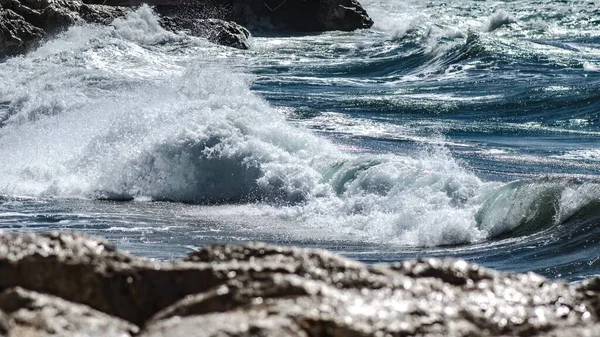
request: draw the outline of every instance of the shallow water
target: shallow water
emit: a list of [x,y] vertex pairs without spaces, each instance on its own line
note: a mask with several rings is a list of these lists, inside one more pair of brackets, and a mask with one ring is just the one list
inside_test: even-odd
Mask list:
[[600,11],[594,3],[581,1],[445,2],[362,0],[376,23],[371,30],[291,36],[254,36],[249,52],[212,45],[201,39],[161,30],[151,9],[146,7],[108,27],[77,26],[30,53],[0,62],[0,224],[1,229],[19,231],[75,230],[106,237],[132,253],[162,260],[176,258],[211,242],[260,241],[330,249],[365,262],[388,262],[424,256],[456,256],[502,270],[537,272],[549,277],[574,281],[600,273],[597,266],[600,216]]

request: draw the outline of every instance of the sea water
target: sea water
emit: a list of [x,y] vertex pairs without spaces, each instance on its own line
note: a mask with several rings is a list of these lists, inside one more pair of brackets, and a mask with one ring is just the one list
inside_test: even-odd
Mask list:
[[600,273],[600,7],[589,1],[454,1],[362,0],[376,25],[370,30],[296,35],[254,34],[246,51],[209,44],[206,40],[161,29],[152,8],[144,6],[109,26],[81,25],[68,30],[26,54],[0,62],[0,230],[38,232],[69,230],[105,237],[131,253],[159,260],[174,259],[210,243],[255,241],[328,249],[368,263],[397,261],[422,257],[458,257],[500,270],[537,272],[549,277],[575,281]]

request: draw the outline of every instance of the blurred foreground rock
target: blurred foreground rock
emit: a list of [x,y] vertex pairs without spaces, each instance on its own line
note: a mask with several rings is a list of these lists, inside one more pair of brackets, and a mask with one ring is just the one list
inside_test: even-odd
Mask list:
[[193,253],[181,261],[157,263],[123,253],[105,241],[68,233],[40,234],[0,233],[0,335],[17,336],[207,336],[338,336],[342,337],[363,336],[600,336],[600,280],[593,279],[578,285],[550,281],[534,274],[514,274],[500,273],[458,260],[425,260],[386,265],[369,266],[323,251],[253,244],[242,246],[214,245]]

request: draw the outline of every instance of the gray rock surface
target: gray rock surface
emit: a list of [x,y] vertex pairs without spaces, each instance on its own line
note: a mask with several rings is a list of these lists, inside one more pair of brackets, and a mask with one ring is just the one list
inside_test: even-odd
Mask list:
[[226,278],[208,264],[196,264],[181,262],[157,264],[116,251],[114,246],[104,241],[73,234],[59,233],[42,235],[5,233],[0,236],[0,290],[18,286],[39,292],[54,295],[69,301],[85,304],[103,312],[140,324],[157,311],[188,294],[202,292],[219,284],[221,278]]
[[[142,329],[137,335],[148,337],[176,336],[340,336],[600,336],[600,279],[593,279],[578,285],[547,280],[537,275],[501,273],[459,260],[420,260],[387,265],[368,266],[324,251],[253,244],[241,246],[215,245],[190,254],[184,261],[152,262],[117,251],[114,246],[104,241],[75,234],[21,234],[0,232],[0,299],[0,333],[6,333],[18,325],[42,331],[46,325],[27,320],[38,312],[61,318],[59,329],[79,331],[95,324],[125,335],[135,333],[136,325]],[[134,323],[129,325],[118,318]],[[83,331],[82,335],[94,335]]]
[[125,321],[94,310],[84,305],[69,302],[59,298],[30,291],[18,287],[8,289],[0,294],[0,309],[5,318],[5,325],[0,324],[0,330],[10,336],[59,336],[64,337],[87,336],[91,337],[100,336],[128,337],[136,334],[140,331],[137,326]]

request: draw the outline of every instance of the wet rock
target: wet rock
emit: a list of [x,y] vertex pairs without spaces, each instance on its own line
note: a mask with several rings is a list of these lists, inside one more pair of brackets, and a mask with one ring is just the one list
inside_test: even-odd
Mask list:
[[2,7],[0,10],[0,58],[4,55],[12,55],[24,52],[31,43],[41,40],[45,36],[45,32],[41,29],[29,23],[19,14],[9,9]]
[[[15,55],[36,47],[44,38],[61,31],[75,24],[84,23],[91,23],[108,25],[116,18],[124,16],[133,9],[129,7],[104,5],[105,1],[97,1],[93,3],[84,3],[80,1],[54,0],[0,0],[0,57]],[[203,37],[214,43],[244,49],[249,48],[248,39],[250,34],[246,29],[236,23],[215,19],[201,18],[191,15],[197,12],[188,12],[184,15],[171,17],[165,17],[160,21],[164,27],[172,31],[179,31],[184,30],[193,35]],[[185,7],[177,7],[181,9]]]
[[34,47],[46,37],[65,29],[74,24],[83,22],[102,23],[107,23],[128,12],[127,8],[100,5],[88,5],[78,1],[56,0],[0,0],[0,57],[14,55],[24,52]]
[[92,309],[84,305],[69,302],[59,298],[30,291],[18,287],[5,290],[0,295],[0,309],[5,317],[5,324],[0,323],[0,329],[10,336],[38,336],[51,335],[67,337],[72,336],[103,336],[126,337],[131,336],[139,332],[139,328],[127,322]]
[[249,33],[242,25],[246,25],[260,30],[305,32],[335,30],[348,31],[371,27],[373,22],[357,0],[253,0],[249,1],[233,0],[215,0],[198,2],[181,0],[177,1],[157,0],[138,1],[134,0],[73,0],[0,0],[0,57],[22,53],[34,47],[46,37],[78,23],[94,23],[107,24],[131,11],[133,7],[145,3],[157,5],[156,9],[163,15],[162,22],[164,27],[173,31],[185,30],[194,35],[207,38],[210,42],[247,50]]
[[286,30],[303,32],[336,30],[351,31],[358,29],[370,28],[374,23],[364,9],[356,0],[262,0],[258,1],[230,1],[229,5],[232,9],[230,13],[230,19],[248,27],[256,27],[269,30]]
[[248,49],[250,45],[248,40],[250,36],[249,31],[238,24],[218,19],[195,19],[183,17],[162,17],[160,25],[172,31],[178,31],[182,30],[191,35],[205,38],[209,41],[216,44],[242,49]]
[[359,2],[355,0],[321,0],[319,10],[317,16],[317,20],[324,30],[335,30],[350,31],[363,28],[370,28],[373,24],[372,20],[368,15],[365,9],[361,6]]
[[145,3],[156,6],[158,11],[169,16],[195,18],[216,18],[228,21],[234,21],[246,27],[278,33],[283,31],[302,32],[310,32],[335,30],[350,31],[358,29],[370,28],[374,23],[357,0],[207,0],[203,1],[181,0],[84,0],[89,3],[101,3],[130,6]]
[[[125,319],[141,327],[140,336],[150,337],[169,336],[341,336],[564,336],[568,335],[597,336],[600,329],[600,281],[593,279],[578,285],[552,281],[534,274],[499,273],[464,261],[428,259],[385,265],[368,266],[324,251],[254,244],[240,246],[218,245],[207,247],[191,254],[183,261],[155,263],[120,252],[105,241],[74,234],[22,234],[0,233],[0,289],[5,291],[0,297],[0,332],[5,334],[18,325],[42,329],[26,319],[35,313],[64,305],[72,308],[73,302],[87,305],[106,314]],[[67,312],[70,318],[90,310],[89,317],[98,317],[95,310],[81,305],[84,309],[52,309],[50,317]],[[68,331],[78,331],[96,323],[74,323],[68,319]],[[125,332],[133,333],[135,326],[126,324]],[[22,287],[46,295],[36,294],[15,287]],[[125,325],[109,323],[120,330]],[[59,296],[68,303],[48,295]]]

